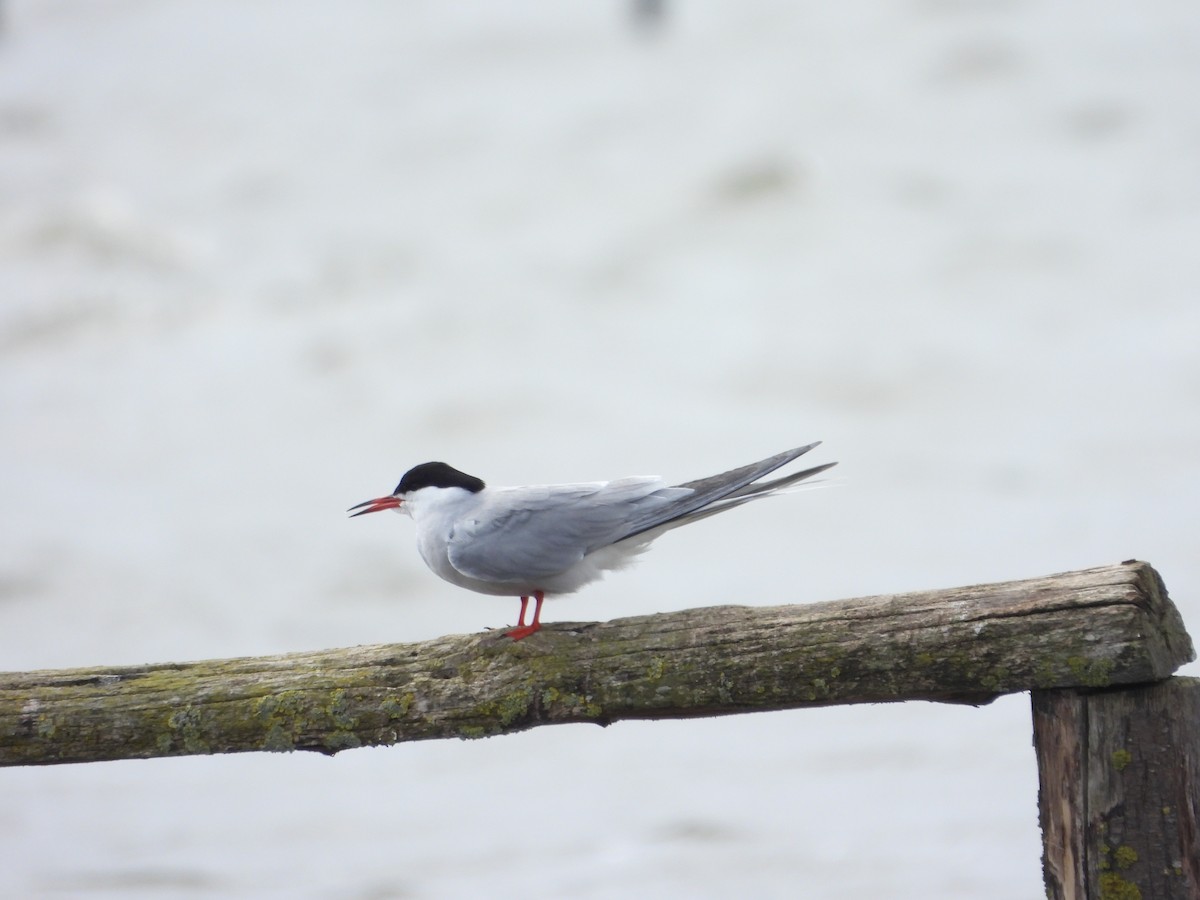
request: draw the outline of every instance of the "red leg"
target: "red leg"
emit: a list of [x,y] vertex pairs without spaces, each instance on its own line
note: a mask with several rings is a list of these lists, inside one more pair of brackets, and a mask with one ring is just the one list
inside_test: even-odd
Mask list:
[[536,604],[531,624],[527,626],[523,624],[525,609],[528,600],[527,596],[522,598],[522,611],[517,627],[505,633],[514,640],[520,640],[540,630],[540,614],[544,598],[544,591],[534,591],[534,597]]

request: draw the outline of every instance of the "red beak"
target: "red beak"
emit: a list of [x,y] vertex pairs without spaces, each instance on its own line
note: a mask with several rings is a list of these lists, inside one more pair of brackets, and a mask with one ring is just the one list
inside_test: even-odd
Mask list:
[[[352,517],[400,507],[403,501],[399,498],[394,496],[388,496],[365,501],[352,507],[347,511],[353,513]],[[352,512],[355,510],[359,510],[359,512]]]

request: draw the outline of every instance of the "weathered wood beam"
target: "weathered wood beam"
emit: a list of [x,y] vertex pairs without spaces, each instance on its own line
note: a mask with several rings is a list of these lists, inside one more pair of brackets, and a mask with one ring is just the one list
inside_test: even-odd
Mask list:
[[985,703],[1000,694],[1035,689],[1105,686],[1162,680],[1194,655],[1189,637],[1156,572],[1146,563],[1133,562],[1021,581],[794,606],[705,608],[598,623],[551,623],[526,641],[513,642],[498,632],[310,653],[201,662],[0,674],[0,765],[27,765],[231,752],[309,750],[334,753],[347,748],[435,738],[472,738],[515,732],[543,724],[693,717],[824,705],[912,700]]
[[1200,679],[1176,677],[1155,684],[1090,691],[1066,690],[1034,691],[1033,696],[1034,735],[1039,767],[1039,814],[1043,835],[1043,872],[1049,900],[1192,900],[1200,896]]

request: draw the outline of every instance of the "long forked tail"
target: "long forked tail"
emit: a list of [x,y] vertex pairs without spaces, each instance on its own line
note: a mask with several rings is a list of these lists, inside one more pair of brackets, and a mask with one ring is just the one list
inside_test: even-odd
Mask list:
[[820,441],[781,453],[758,462],[716,475],[681,484],[675,487],[690,489],[692,493],[656,510],[637,524],[619,540],[626,540],[650,531],[671,528],[721,512],[749,501],[781,490],[791,485],[814,476],[832,467],[837,463],[824,464],[766,482],[758,480],[819,445]]

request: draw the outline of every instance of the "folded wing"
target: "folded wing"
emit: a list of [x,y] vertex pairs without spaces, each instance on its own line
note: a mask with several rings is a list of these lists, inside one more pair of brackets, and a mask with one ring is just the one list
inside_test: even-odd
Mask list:
[[478,516],[456,523],[449,539],[448,554],[452,566],[469,577],[495,582],[522,583],[561,574],[601,547],[636,538],[649,541],[663,531],[723,511],[780,490],[832,467],[830,463],[764,483],[758,480],[819,445],[818,441],[721,474],[675,486],[665,486],[658,477],[637,477],[605,482],[496,490]]
[[456,523],[449,537],[447,553],[453,567],[469,577],[495,582],[523,583],[560,574],[578,563],[590,552],[618,541],[629,529],[631,520],[640,520],[651,512],[691,493],[688,489],[666,487],[658,477],[636,477],[607,482],[496,489],[478,515]]

